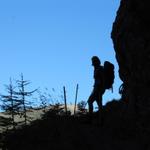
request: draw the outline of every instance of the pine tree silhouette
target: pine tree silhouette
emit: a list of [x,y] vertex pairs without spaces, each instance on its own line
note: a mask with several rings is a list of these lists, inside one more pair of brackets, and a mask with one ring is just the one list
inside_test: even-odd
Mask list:
[[37,89],[34,90],[29,92],[25,91],[25,87],[30,84],[30,82],[26,80],[25,81],[22,73],[21,75],[21,79],[16,81],[18,82],[17,83],[19,91],[17,93],[15,90],[14,94],[18,96],[20,99],[20,101],[22,105],[22,114],[24,118],[24,122],[26,126],[28,120],[27,117],[27,105],[31,105],[30,104],[27,100],[26,97],[28,97],[32,96],[32,95]]
[[5,111],[10,115],[11,115],[11,123],[13,126],[14,129],[16,124],[15,121],[15,115],[18,114],[19,114],[19,110],[21,106],[21,103],[17,96],[15,96],[14,91],[15,87],[13,86],[11,78],[10,77],[10,81],[9,85],[6,85],[6,88],[8,95],[1,95],[1,99],[2,103],[1,108]]

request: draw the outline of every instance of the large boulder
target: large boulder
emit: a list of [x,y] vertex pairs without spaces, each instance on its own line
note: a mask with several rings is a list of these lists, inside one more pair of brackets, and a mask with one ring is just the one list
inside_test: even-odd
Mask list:
[[122,97],[127,103],[129,107],[128,112],[135,112],[139,114],[145,115],[149,113],[150,103],[150,5],[148,0],[121,0],[120,6],[117,12],[117,15],[113,25],[112,34],[111,34],[114,45],[114,47],[116,54],[116,58],[119,65],[119,73],[120,77],[123,82],[123,90]]

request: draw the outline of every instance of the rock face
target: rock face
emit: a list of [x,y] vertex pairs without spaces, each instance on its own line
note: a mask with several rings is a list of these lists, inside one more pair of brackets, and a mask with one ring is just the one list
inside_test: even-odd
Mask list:
[[119,66],[119,73],[120,77],[123,82],[123,92],[122,97],[127,103],[129,107],[129,111],[136,112],[140,115],[145,115],[149,113],[150,103],[150,5],[148,0],[121,0],[120,6],[117,12],[117,15],[113,27],[111,36],[114,44],[114,48],[116,53],[116,58],[118,62]]

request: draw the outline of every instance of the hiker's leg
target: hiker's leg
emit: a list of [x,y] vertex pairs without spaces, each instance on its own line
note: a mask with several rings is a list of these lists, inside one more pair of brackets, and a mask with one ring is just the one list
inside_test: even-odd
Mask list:
[[105,91],[106,90],[100,90],[102,91],[98,93],[98,99],[97,103],[99,107],[99,116],[98,123],[101,127],[103,123],[103,114],[102,101],[102,97]]
[[102,108],[102,97],[101,97],[96,101],[99,109],[99,112]]
[[96,100],[99,110],[99,112],[102,108],[102,94],[100,93],[97,94],[97,99]]
[[95,98],[93,93],[92,93],[89,98],[88,101],[89,112],[90,114],[93,113],[93,103]]
[[97,124],[101,126],[102,122],[102,94],[98,92],[97,91],[96,100],[98,107],[98,113]]
[[99,111],[102,111],[102,97],[105,91],[104,89],[98,88],[97,92],[96,96],[97,94],[97,98],[96,101],[99,108]]

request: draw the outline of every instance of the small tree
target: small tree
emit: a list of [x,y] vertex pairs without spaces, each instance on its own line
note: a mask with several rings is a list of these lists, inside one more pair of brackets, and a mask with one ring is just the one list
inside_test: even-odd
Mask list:
[[6,85],[6,88],[8,95],[1,95],[1,99],[2,103],[1,108],[6,111],[10,116],[11,114],[11,123],[13,126],[14,129],[16,124],[15,121],[15,115],[19,113],[20,105],[21,105],[20,101],[19,101],[17,96],[14,95],[14,91],[15,87],[13,86],[11,78],[10,77],[10,81],[9,85]]
[[86,112],[86,108],[85,108],[87,103],[88,102],[86,102],[82,100],[83,101],[80,101],[77,105],[78,109],[81,113],[85,113]]
[[25,80],[24,81],[23,74],[21,74],[21,80],[17,80],[17,83],[19,91],[17,93],[15,90],[14,94],[18,96],[22,105],[21,109],[22,113],[22,114],[24,117],[24,122],[26,126],[28,120],[27,117],[27,106],[31,104],[27,101],[26,97],[32,96],[32,95],[37,89],[34,90],[30,92],[25,91],[25,87],[30,84],[30,82]]
[[42,92],[38,90],[39,97],[41,104],[40,105],[42,106],[43,112],[46,112],[46,108],[48,105],[48,99],[47,95],[43,94]]

